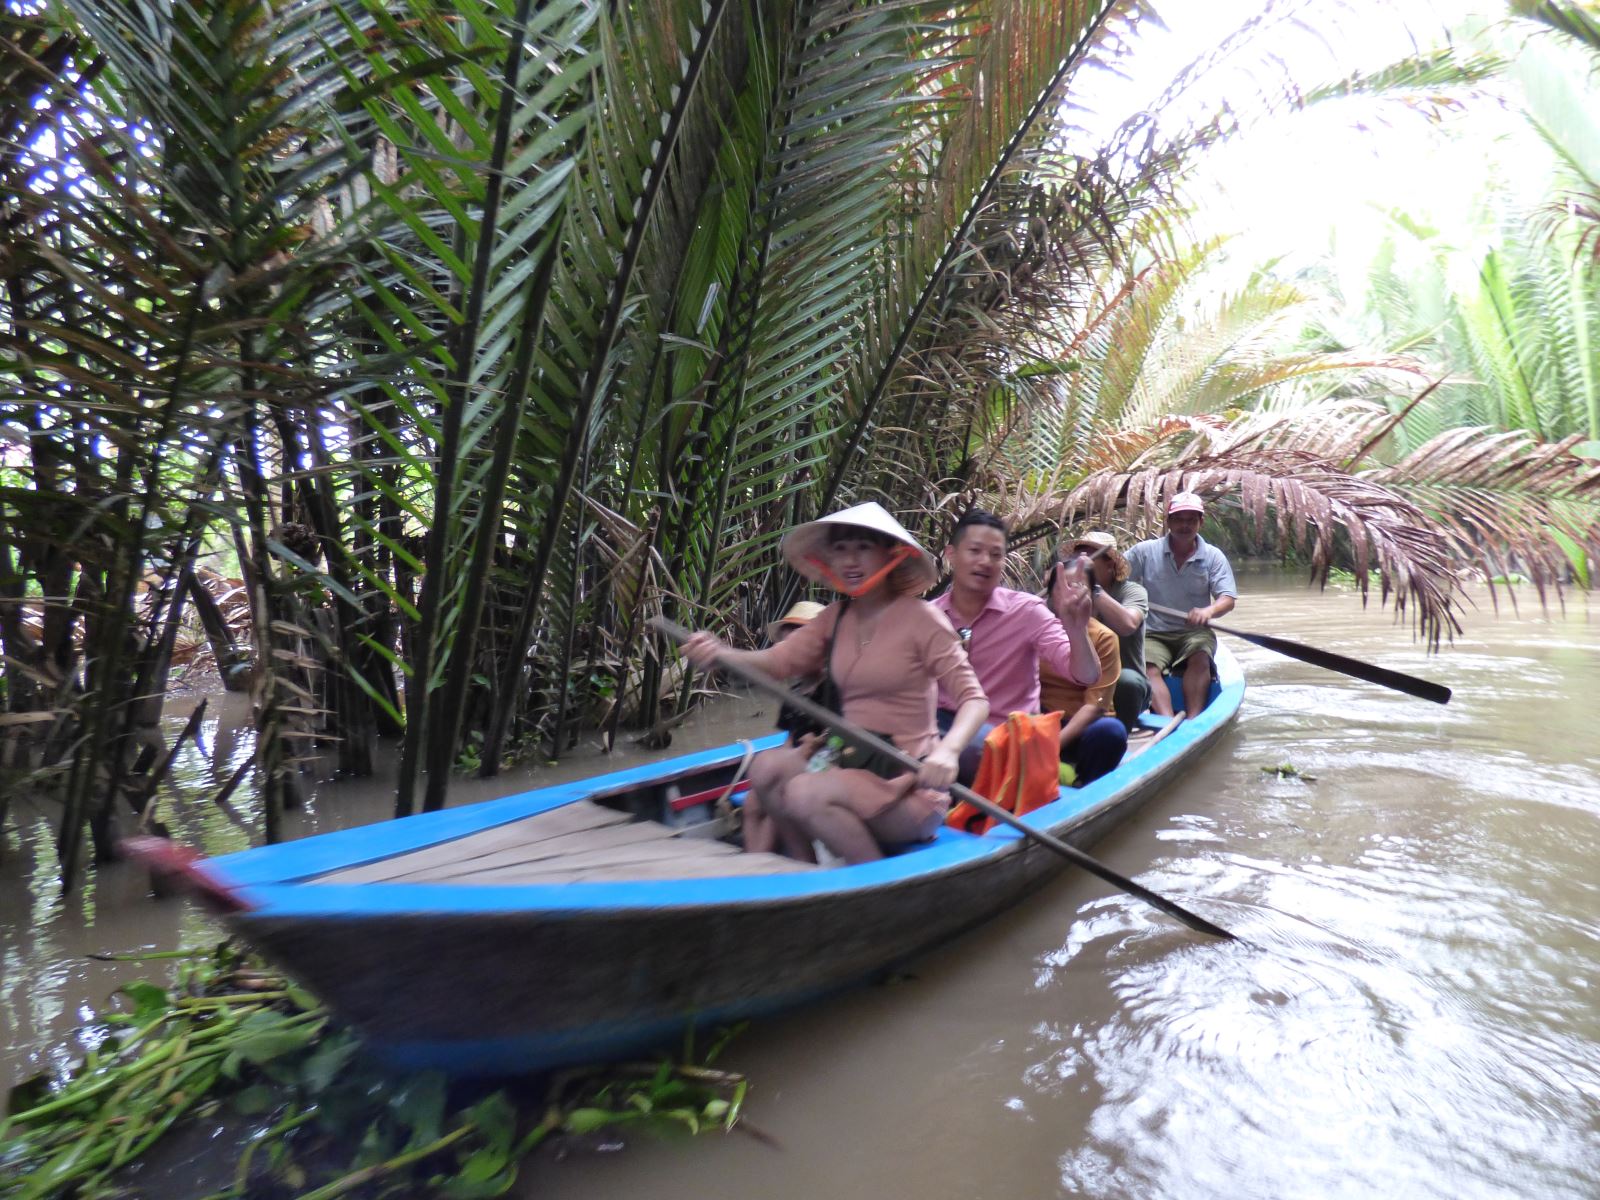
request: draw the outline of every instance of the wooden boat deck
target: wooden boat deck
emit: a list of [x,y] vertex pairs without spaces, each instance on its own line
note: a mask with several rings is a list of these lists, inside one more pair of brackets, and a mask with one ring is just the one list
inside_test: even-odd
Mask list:
[[307,881],[313,883],[433,883],[493,885],[618,880],[644,880],[734,876],[814,870],[818,868],[777,855],[746,853],[735,846],[703,837],[690,837],[657,822],[632,820],[631,816],[585,799],[484,831],[372,863],[330,872]]
[[[584,799],[494,828],[379,861],[334,871],[308,879],[309,883],[437,883],[463,885],[490,885],[727,877],[817,870],[816,866],[774,854],[748,853],[733,845],[704,836],[684,836],[696,826],[676,830]],[[1131,737],[1126,757],[1135,757],[1154,740],[1149,730],[1139,730]]]

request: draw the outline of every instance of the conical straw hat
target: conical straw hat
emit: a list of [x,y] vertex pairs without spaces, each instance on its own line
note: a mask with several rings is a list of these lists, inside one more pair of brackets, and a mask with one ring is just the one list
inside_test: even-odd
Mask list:
[[806,578],[825,583],[830,582],[819,568],[834,530],[840,526],[858,527],[882,533],[912,548],[915,553],[895,573],[893,580],[895,590],[906,595],[921,595],[938,580],[938,569],[934,559],[891,514],[875,502],[866,502],[796,527],[785,536],[782,543],[783,554],[792,567]]

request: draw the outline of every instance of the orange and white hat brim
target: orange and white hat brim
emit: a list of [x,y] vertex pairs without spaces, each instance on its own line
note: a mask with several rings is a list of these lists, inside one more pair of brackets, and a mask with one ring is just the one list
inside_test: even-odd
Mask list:
[[895,518],[876,502],[865,502],[796,527],[783,537],[782,551],[785,558],[798,573],[814,581],[828,583],[821,569],[826,561],[826,550],[834,531],[841,526],[862,528],[881,533],[911,548],[915,553],[894,573],[894,587],[902,594],[919,596],[938,581],[939,573],[935,560]]

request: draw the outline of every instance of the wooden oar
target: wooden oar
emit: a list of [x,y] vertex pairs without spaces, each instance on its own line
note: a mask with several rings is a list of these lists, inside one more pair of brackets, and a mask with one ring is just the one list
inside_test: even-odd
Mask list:
[[[1209,627],[1292,658],[1440,704],[1447,704],[1452,694],[1451,689],[1430,681],[1286,639],[1234,629],[1212,621]],[[1186,612],[1151,602],[1149,610],[1180,619],[1187,618]]]
[[1141,753],[1147,751],[1174,731],[1187,717],[1187,713],[1179,713],[1167,721],[1156,733],[1154,737],[1142,748]]
[[[1006,810],[958,783],[949,788],[954,798],[968,802],[988,816],[1021,832],[1024,836],[1048,848],[1126,892],[1141,899],[1196,930],[1225,940],[1236,940],[1235,935],[1116,872],[1070,844],[1025,823]],[[719,657],[717,666],[787,704],[814,721],[829,728],[855,746],[889,758],[912,772],[920,771],[921,762],[873,733],[851,724],[839,714],[784,686],[757,668]],[[658,616],[648,622],[656,630],[680,643],[690,637],[690,630]]]

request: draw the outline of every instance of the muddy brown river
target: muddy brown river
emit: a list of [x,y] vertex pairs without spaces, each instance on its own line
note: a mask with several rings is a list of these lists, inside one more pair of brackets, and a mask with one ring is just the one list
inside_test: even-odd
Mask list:
[[[1284,577],[1253,575],[1232,622],[1443,681],[1456,691],[1447,709],[1380,690],[1233,641],[1250,683],[1240,721],[1190,777],[1162,794],[1097,848],[1107,864],[1244,935],[1248,944],[1214,944],[1081,873],[1070,871],[1019,908],[877,985],[754,1027],[734,1042],[724,1061],[753,1079],[747,1117],[773,1142],[737,1135],[680,1141],[630,1140],[615,1151],[530,1163],[517,1196],[672,1200],[748,1192],[775,1198],[1106,1198],[1600,1198],[1600,741],[1593,716],[1600,691],[1600,622],[1579,597],[1565,612],[1491,613],[1485,596],[1453,648],[1429,657],[1389,617],[1347,592],[1312,593]],[[0,862],[0,1081],[66,1065],[79,1050],[75,1032],[118,982],[153,968],[88,960],[84,954],[195,945],[215,934],[187,905],[146,900],[142,878],[114,868],[79,898],[60,899],[43,814],[21,801]],[[233,708],[206,722],[205,752],[190,752],[164,815],[180,835],[217,853],[249,845],[255,817],[245,800],[232,815],[203,800],[249,748]],[[393,801],[385,784],[320,786],[297,824],[306,831],[380,819]],[[735,698],[679,732],[672,752],[721,742],[771,723],[768,705]],[[597,769],[579,760],[533,775],[459,787],[462,802]],[[1313,780],[1262,771],[1286,764]]]

